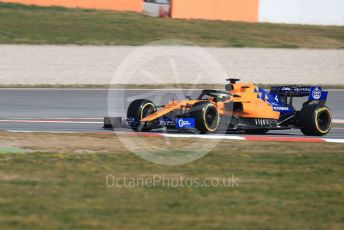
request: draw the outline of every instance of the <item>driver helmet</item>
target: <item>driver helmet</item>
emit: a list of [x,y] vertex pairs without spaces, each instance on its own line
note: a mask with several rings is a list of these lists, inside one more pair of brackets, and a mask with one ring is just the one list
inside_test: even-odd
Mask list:
[[218,99],[221,100],[225,100],[230,98],[229,95],[224,94],[220,94],[219,96],[218,94]]

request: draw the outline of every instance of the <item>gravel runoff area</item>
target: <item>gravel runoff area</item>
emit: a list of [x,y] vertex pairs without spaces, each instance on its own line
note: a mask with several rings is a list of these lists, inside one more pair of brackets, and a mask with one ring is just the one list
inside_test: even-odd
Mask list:
[[[122,46],[79,46],[69,45],[65,46],[45,45],[0,45],[0,85],[13,84],[23,84],[27,85],[44,84],[110,84],[118,66],[130,53],[138,47]],[[253,81],[259,83],[277,84],[281,83],[296,84],[306,83],[333,84],[344,84],[344,50],[284,49],[240,48],[204,48],[222,64],[228,75],[240,78],[245,81]],[[171,74],[175,72],[170,69],[171,65],[165,65],[150,63],[146,71],[158,79],[160,84],[175,83]],[[182,83],[193,83],[195,69],[200,67],[184,61],[182,66],[175,65]],[[126,84],[154,84],[146,74],[139,73],[135,77],[128,80],[116,79],[115,83]],[[222,84],[224,80],[222,75],[217,76],[211,76],[212,83]],[[209,77],[203,76],[198,83],[207,83]],[[164,47],[155,47],[157,52]],[[193,48],[185,47],[181,49],[190,49],[191,54]],[[203,64],[207,67],[207,63]]]

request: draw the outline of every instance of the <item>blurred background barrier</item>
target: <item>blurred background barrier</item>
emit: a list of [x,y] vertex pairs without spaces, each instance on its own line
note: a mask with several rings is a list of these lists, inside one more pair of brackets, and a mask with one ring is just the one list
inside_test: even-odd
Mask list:
[[222,20],[242,21],[251,22],[258,22],[258,12],[259,0],[196,0],[172,0],[172,18],[188,18],[199,19]]
[[145,14],[156,17],[170,17],[170,0],[145,0],[144,2],[144,6],[143,10],[144,14]]
[[86,8],[103,9],[108,10],[129,11],[142,12],[143,6],[143,0],[1,0],[0,2],[6,2],[26,4],[30,5],[51,6],[76,7],[82,8]]
[[303,24],[326,25],[344,25],[344,0],[260,0],[259,11],[259,22],[283,23],[296,24]]
[[154,16],[190,19],[223,20],[250,22],[263,22],[276,23],[299,24],[324,25],[344,25],[344,0],[0,0],[0,2],[7,2],[39,5],[46,6],[59,6],[115,10],[122,11],[129,11],[142,12],[148,15]]
[[172,17],[177,18],[210,19],[208,20],[226,20],[252,22],[263,22],[277,23],[300,24],[327,25],[344,25],[344,0],[201,0],[172,0]]

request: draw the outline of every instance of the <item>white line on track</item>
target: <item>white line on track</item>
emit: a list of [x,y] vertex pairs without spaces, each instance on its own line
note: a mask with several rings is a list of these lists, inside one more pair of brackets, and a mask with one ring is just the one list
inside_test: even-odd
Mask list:
[[245,138],[243,137],[238,136],[234,136],[214,135],[202,135],[184,134],[162,134],[162,136],[174,138],[192,138],[209,139],[219,139],[236,140],[245,140]]
[[340,143],[344,144],[344,139],[323,139],[327,142],[332,143]]
[[[298,143],[302,139],[306,142],[310,142],[308,141],[321,143],[325,142],[332,143],[344,144],[344,139],[335,139],[315,138],[308,138],[304,137],[304,138],[300,137],[294,138],[296,137],[281,137],[283,138],[276,136],[259,136],[260,138],[259,140],[257,139],[256,141],[274,141],[293,142],[297,140]],[[249,141],[251,140],[247,137],[243,136],[212,135],[196,135],[188,134],[190,135],[180,134],[160,134],[165,137],[178,138],[189,138],[210,139],[230,140],[234,140]]]
[[344,124],[344,120],[342,119],[334,119],[331,121],[335,124]]

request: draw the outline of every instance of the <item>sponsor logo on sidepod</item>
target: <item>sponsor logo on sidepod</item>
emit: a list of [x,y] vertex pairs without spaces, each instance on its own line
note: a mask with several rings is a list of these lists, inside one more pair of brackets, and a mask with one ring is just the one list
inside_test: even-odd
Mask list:
[[181,129],[185,128],[183,129],[194,128],[195,126],[195,122],[194,118],[179,118],[181,119],[177,119],[176,125],[177,123],[177,128],[181,128]]
[[289,107],[274,107],[274,110],[277,111],[288,111],[289,109]]

